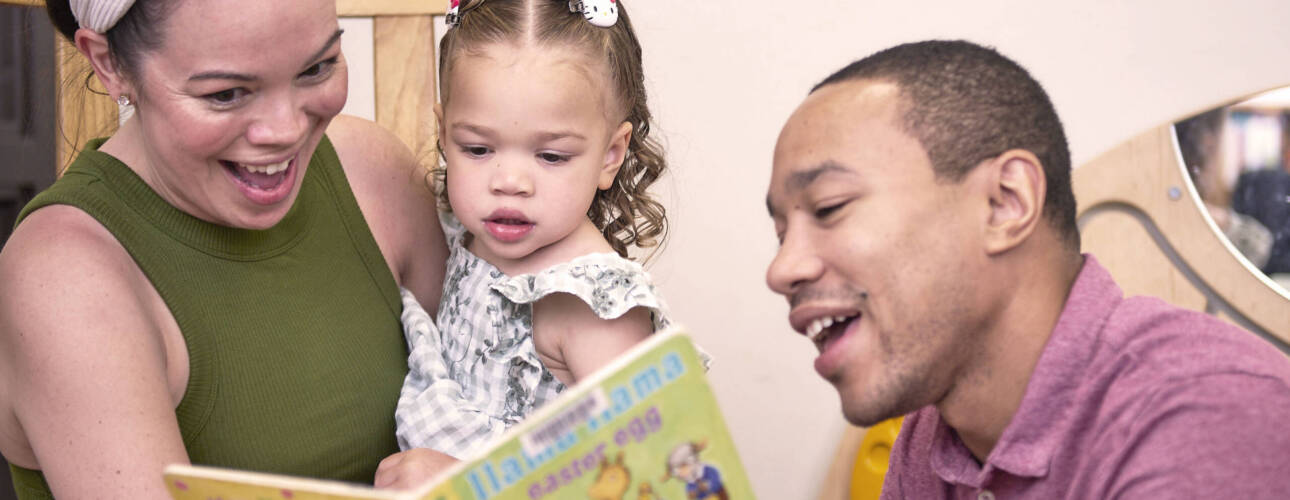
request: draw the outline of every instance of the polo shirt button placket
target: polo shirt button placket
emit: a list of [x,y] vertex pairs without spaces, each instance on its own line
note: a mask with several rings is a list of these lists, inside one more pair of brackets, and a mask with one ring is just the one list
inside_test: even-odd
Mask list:
[[995,495],[991,491],[987,490],[983,490],[978,494],[977,499],[980,500],[995,500]]

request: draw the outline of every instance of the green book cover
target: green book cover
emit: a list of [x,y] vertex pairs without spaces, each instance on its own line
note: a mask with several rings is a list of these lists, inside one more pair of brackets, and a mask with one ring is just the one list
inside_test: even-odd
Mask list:
[[172,466],[166,470],[167,485],[177,500],[240,499],[331,499],[368,498],[446,500],[631,499],[706,500],[755,498],[705,373],[703,362],[688,335],[675,329],[652,336],[591,377],[570,388],[556,400],[510,430],[479,457],[459,463],[418,490],[397,492],[341,483],[196,466]]

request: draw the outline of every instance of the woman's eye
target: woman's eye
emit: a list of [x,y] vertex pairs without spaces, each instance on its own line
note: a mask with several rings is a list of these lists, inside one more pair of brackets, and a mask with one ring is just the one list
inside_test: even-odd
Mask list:
[[238,88],[233,88],[205,95],[204,98],[215,104],[223,106],[234,104],[240,100],[246,93],[244,89]]
[[333,57],[315,64],[299,74],[299,76],[306,78],[313,78],[328,73],[332,67],[337,63],[338,59],[337,57]]

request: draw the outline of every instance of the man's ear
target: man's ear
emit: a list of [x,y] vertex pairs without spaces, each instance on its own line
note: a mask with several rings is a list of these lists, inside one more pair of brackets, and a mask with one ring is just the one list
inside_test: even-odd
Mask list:
[[76,31],[74,37],[74,43],[79,52],[83,54],[90,63],[94,72],[111,98],[116,99],[122,95],[127,95],[136,100],[138,99],[138,93],[132,87],[111,55],[105,35],[82,28]]
[[611,187],[617,174],[625,160],[633,129],[631,122],[624,121],[614,133],[607,149],[603,166],[599,177],[598,186],[599,190],[605,190]]
[[1006,152],[993,159],[986,165],[991,173],[989,189],[989,218],[984,235],[987,254],[993,255],[1008,251],[1025,241],[1042,221],[1042,213],[1045,202],[1046,178],[1041,163],[1033,153],[1025,150],[1014,149]]

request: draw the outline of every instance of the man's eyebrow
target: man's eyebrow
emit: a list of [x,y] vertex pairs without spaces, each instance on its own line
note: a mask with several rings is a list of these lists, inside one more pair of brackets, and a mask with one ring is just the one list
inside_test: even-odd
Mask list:
[[802,190],[806,188],[824,174],[831,173],[854,174],[854,171],[833,160],[826,160],[812,168],[795,172],[789,176],[788,182],[790,190]]
[[[854,171],[833,160],[825,160],[814,167],[800,171],[792,172],[786,181],[789,191],[800,191],[805,189],[825,174],[830,173],[836,173],[850,175],[855,175]],[[767,210],[773,218],[776,214],[768,193],[766,200]]]
[[[189,77],[188,81],[192,82],[202,80],[230,80],[246,82],[251,82],[257,79],[255,76],[239,73],[218,70],[216,71],[209,71],[196,74]],[[320,58],[337,43],[343,33],[343,29],[338,29],[331,36],[321,49],[307,60],[312,62]]]

